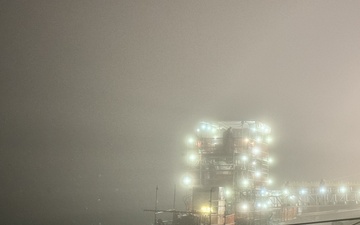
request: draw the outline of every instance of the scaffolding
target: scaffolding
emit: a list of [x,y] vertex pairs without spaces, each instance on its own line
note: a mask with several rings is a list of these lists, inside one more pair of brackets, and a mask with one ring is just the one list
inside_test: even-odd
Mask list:
[[323,179],[319,182],[288,182],[285,184],[283,196],[283,201],[290,205],[295,205],[301,208],[301,211],[306,211],[310,210],[313,206],[319,207],[346,205],[357,205],[360,200],[360,183],[354,182],[337,182],[331,181],[325,182]]
[[[233,221],[252,218],[252,220],[256,220],[260,214],[267,210],[268,204],[268,185],[272,183],[269,174],[269,165],[272,161],[269,152],[268,145],[271,141],[271,131],[270,127],[262,123],[254,121],[223,121],[219,122],[202,122],[196,129],[195,135],[189,139],[189,154],[188,158],[192,165],[191,172],[194,187],[192,197],[192,210],[208,212],[209,216],[210,224],[223,224],[224,221]],[[204,195],[204,191],[210,200],[206,201],[206,196],[200,201],[197,196]],[[201,202],[209,207],[200,206],[197,201]],[[214,219],[209,215],[213,214]]]
[[193,136],[188,139],[188,160],[190,164],[189,173],[184,179],[184,183],[191,184],[192,192],[186,199],[188,210],[195,212],[200,212],[203,224],[247,224],[264,225],[270,222],[279,222],[292,220],[304,214],[337,209],[350,209],[359,208],[360,196],[360,183],[338,182],[333,182],[322,180],[318,182],[286,182],[281,190],[273,190],[269,188],[272,182],[269,173],[272,161],[268,146],[272,140],[270,127],[260,122],[254,121],[223,121],[219,122],[201,122],[196,128]]

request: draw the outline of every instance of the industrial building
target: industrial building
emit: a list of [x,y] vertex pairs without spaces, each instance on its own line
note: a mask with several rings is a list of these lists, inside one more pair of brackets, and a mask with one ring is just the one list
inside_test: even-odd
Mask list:
[[202,122],[195,128],[192,136],[187,138],[186,159],[188,166],[188,172],[183,176],[182,181],[191,192],[185,200],[187,210],[199,215],[200,224],[266,224],[270,222],[281,222],[296,219],[307,213],[331,210],[340,208],[344,209],[357,208],[360,201],[360,183],[332,182],[321,180],[317,182],[287,182],[277,189],[272,188],[272,180],[269,172],[272,162],[269,146],[272,140],[270,127],[260,122],[252,121],[228,121],[224,122]]
[[[204,213],[203,220],[209,220],[207,224],[229,224],[233,223],[237,220],[247,220],[251,218],[260,220],[268,215],[269,197],[269,186],[272,182],[269,172],[269,168],[272,161],[269,152],[268,144],[272,141],[270,127],[262,123],[254,121],[225,122],[202,122],[195,130],[194,135],[187,140],[187,160],[189,164],[189,173],[183,177],[183,183],[192,187],[192,195],[187,200],[188,211],[190,210]],[[262,216],[258,217],[261,212]]]

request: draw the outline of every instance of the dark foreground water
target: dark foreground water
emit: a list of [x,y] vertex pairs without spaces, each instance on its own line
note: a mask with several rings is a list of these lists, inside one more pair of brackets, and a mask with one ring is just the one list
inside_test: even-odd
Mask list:
[[149,222],[148,218],[144,218],[144,215],[139,215],[136,213],[121,213],[111,212],[113,213],[93,214],[69,214],[60,216],[54,215],[16,215],[6,215],[0,219],[0,224],[19,225],[48,225],[46,224],[53,225],[125,225],[129,224],[134,225],[147,225],[151,224],[151,219]]

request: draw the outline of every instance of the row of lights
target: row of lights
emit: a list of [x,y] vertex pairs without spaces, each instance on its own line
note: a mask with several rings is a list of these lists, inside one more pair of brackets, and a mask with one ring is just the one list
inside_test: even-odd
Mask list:
[[198,133],[201,132],[205,132],[216,133],[218,131],[218,127],[214,125],[203,123],[200,127],[196,129],[197,134]]
[[[271,143],[272,141],[272,137],[267,134],[270,134],[271,130],[268,126],[261,124],[260,124],[258,128],[254,127],[250,130],[254,133],[258,131],[266,135],[265,139],[264,139],[267,143]],[[219,127],[215,125],[213,125],[206,123],[202,123],[200,127],[196,129],[196,131],[197,133],[202,132],[210,132],[215,134],[219,129]],[[255,138],[255,140],[258,144],[259,143],[263,142],[263,137],[259,136]],[[195,140],[192,136],[188,139],[188,143],[190,144],[193,144]],[[251,140],[248,138],[246,138],[244,139],[245,143],[249,142]],[[215,139],[218,137],[214,136],[214,140]]]
[[[258,209],[268,209],[269,205],[270,207],[271,202],[260,202],[256,203],[254,207]],[[246,212],[250,209],[249,204],[245,203],[244,202],[241,206],[241,210],[242,212]]]
[[[200,126],[200,127],[196,129],[198,131],[196,132],[205,131],[216,131],[218,128],[219,130],[218,126],[203,122]],[[271,129],[267,126],[263,124],[261,124],[257,127],[253,127],[249,129],[253,132],[259,132],[267,134],[271,132]]]
[[[186,186],[191,186],[193,184],[193,180],[192,176],[188,175],[184,175],[182,179],[182,183]],[[249,187],[250,183],[250,180],[248,179],[243,179],[240,181],[240,185],[243,187]],[[272,185],[273,184],[273,180],[269,178],[269,179],[266,180],[266,182],[268,185]],[[255,172],[255,176],[257,177],[261,177],[261,173],[259,172]],[[288,190],[285,190],[284,193],[286,195],[288,194]]]
[[[258,209],[267,209],[269,207],[269,203],[265,202],[266,203],[262,202],[257,202],[259,203],[256,203],[255,207]],[[201,208],[201,212],[205,214],[207,214],[211,212],[209,211],[213,212],[213,209],[208,206],[202,206]],[[249,204],[245,203],[241,204],[241,210],[242,212],[246,212],[248,211],[250,207],[249,208]]]
[[[199,154],[193,152],[188,155],[188,158],[190,162],[194,162],[197,161],[198,157],[197,155]],[[252,151],[252,152],[254,155],[258,155],[262,152],[261,151],[259,147],[254,147]],[[244,162],[245,162],[249,160],[249,157],[245,154],[240,157],[240,159]],[[273,161],[273,159],[269,157],[269,158],[265,159],[265,161],[269,162],[267,163],[272,163]],[[257,164],[255,163],[257,162],[253,163],[253,164]]]
[[[255,138],[255,140],[257,143],[261,143],[265,140],[266,143],[271,143],[273,140],[271,136],[264,137],[266,138],[264,139],[263,138],[259,136]],[[194,144],[196,139],[194,137],[190,137],[187,139],[187,143],[191,145]],[[249,138],[245,138],[243,141],[246,143],[248,143],[250,141]],[[216,136],[213,136],[214,140],[218,139],[220,137]]]
[[[182,183],[186,186],[191,186],[193,184],[193,180],[192,176],[188,175],[184,175],[182,179]],[[249,187],[250,183],[250,180],[248,179],[243,179],[240,181],[240,185],[243,187]],[[269,178],[269,179],[265,182],[269,185],[273,184],[273,180]],[[261,175],[261,173],[259,172],[255,172],[255,176],[258,177],[262,176]],[[228,190],[226,194],[229,194],[229,192]]]
[[[198,160],[198,154],[191,152],[193,153],[189,153],[187,157],[189,162],[192,164],[197,162]],[[249,159],[250,158],[246,155],[243,155],[240,157],[241,161],[243,161],[245,164]],[[273,162],[273,159],[269,157],[270,158],[265,159],[265,161],[266,161],[270,164],[274,163]],[[257,163],[255,159],[253,162],[252,160],[252,165],[254,165],[254,167]]]
[[[347,187],[343,186],[342,186],[337,190],[341,193],[346,193],[348,191]],[[304,188],[303,188],[299,190],[299,194],[304,195],[308,194],[308,189]],[[319,189],[319,193],[324,194],[329,191],[324,187],[320,187]],[[284,189],[283,192],[284,195],[289,195],[290,191],[288,189]]]

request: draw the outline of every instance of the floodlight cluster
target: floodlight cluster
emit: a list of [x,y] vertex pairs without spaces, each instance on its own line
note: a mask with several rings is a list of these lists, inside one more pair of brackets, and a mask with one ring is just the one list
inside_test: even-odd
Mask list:
[[[245,136],[240,136],[244,146],[248,146],[249,151],[245,151],[241,153],[238,159],[243,166],[243,168],[249,171],[253,171],[248,182],[240,181],[242,187],[250,187],[250,180],[255,179],[259,181],[262,180],[263,184],[270,185],[274,182],[267,177],[267,172],[261,170],[264,163],[269,165],[273,163],[273,159],[269,157],[267,151],[263,149],[266,144],[272,142],[272,138],[270,135],[271,131],[270,127],[264,124],[251,121],[247,126],[233,129],[245,129]],[[224,132],[229,128],[223,126],[221,122],[217,123],[201,122],[199,126],[195,130],[195,135],[188,139],[188,143],[193,150],[191,154],[188,155],[188,161],[191,166],[198,166],[201,162],[201,154],[207,151],[206,149],[210,144],[214,150],[217,145],[221,146],[224,140]],[[204,138],[209,141],[203,142]],[[246,133],[246,129],[250,130]]]
[[260,209],[267,209],[269,206],[270,205],[266,202],[258,202],[256,205],[257,208]]
[[202,206],[201,208],[201,212],[204,213],[208,214],[209,213],[213,211],[209,206]]
[[182,184],[188,187],[190,187],[192,185],[193,181],[192,177],[190,175],[187,175],[183,176],[182,180]]
[[282,194],[285,196],[291,196],[291,193],[299,194],[299,196],[307,195],[310,194],[314,195],[315,194],[322,194],[320,195],[329,194],[336,194],[334,193],[344,194],[348,193],[350,188],[344,185],[337,187],[332,186],[328,187],[324,185],[322,185],[315,188],[311,188],[311,190],[307,187],[298,187],[294,189],[291,191],[287,188],[283,189]]
[[[249,212],[255,210],[266,210],[269,206],[269,192],[264,188],[274,183],[269,176],[269,165],[274,161],[269,156],[267,145],[273,141],[270,128],[264,124],[254,121],[226,121],[224,122],[201,122],[194,130],[193,134],[187,137],[185,141],[187,147],[185,155],[187,164],[191,167],[190,172],[182,177],[182,183],[187,187],[202,188],[206,188],[210,185],[224,188],[222,193],[224,198],[228,201],[236,204],[234,208],[243,212]],[[260,199],[256,201],[251,200],[250,194],[245,199],[239,200],[239,193],[250,193]],[[209,213],[212,209],[205,203],[199,210],[204,213]],[[230,182],[231,187],[225,187],[221,185],[229,185]]]

